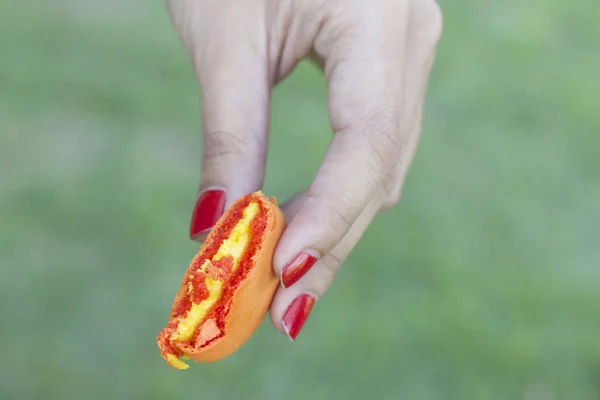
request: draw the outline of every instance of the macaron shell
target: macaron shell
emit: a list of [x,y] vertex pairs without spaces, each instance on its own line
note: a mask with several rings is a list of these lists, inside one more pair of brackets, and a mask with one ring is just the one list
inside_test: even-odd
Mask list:
[[[253,199],[258,201],[268,209],[267,215],[259,214],[259,218],[266,218],[266,226],[260,247],[251,260],[253,264],[242,282],[240,282],[233,295],[224,325],[224,334],[207,345],[198,349],[180,342],[178,346],[186,356],[193,360],[201,362],[214,362],[229,356],[243,345],[258,328],[264,319],[276,290],[279,285],[279,279],[273,270],[272,263],[273,255],[278,242],[285,228],[285,218],[274,198],[270,199],[261,194],[253,194]],[[182,284],[173,304],[177,304],[179,300],[186,292],[187,288]],[[204,245],[195,257],[191,265],[203,254]],[[212,234],[209,234],[205,243],[210,243]],[[223,218],[228,218],[226,212]]]

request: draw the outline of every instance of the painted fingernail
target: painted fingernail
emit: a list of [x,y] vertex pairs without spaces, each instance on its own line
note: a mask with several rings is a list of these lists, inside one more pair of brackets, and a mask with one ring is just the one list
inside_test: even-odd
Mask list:
[[308,272],[308,271],[316,262],[319,256],[314,250],[307,250],[300,253],[287,264],[282,270],[281,279],[282,285],[287,288],[292,285]]
[[315,297],[307,293],[303,293],[294,299],[286,311],[282,319],[282,324],[287,335],[292,341],[295,340],[307,319],[315,303]]
[[220,189],[207,189],[201,193],[195,205],[191,220],[190,231],[190,236],[191,238],[212,228],[224,212],[226,197],[224,190]]

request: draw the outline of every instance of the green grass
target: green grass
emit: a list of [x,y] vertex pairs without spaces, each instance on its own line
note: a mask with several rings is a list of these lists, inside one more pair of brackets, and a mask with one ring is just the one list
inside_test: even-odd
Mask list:
[[[581,0],[578,7],[556,0],[442,2],[446,24],[429,90],[422,141],[399,207],[374,222],[345,265],[334,285],[318,304],[297,342],[292,345],[266,322],[248,344],[230,358],[216,364],[195,366],[183,374],[170,370],[160,358],[153,338],[165,321],[175,288],[196,247],[185,237],[199,173],[199,104],[193,72],[159,1],[93,2],[28,0],[0,3],[0,397],[8,399],[338,399],[458,399],[590,400],[600,398],[600,84],[600,24],[598,0]],[[323,77],[306,63],[276,91],[273,104],[272,134],[265,192],[284,199],[310,183],[330,138]]]

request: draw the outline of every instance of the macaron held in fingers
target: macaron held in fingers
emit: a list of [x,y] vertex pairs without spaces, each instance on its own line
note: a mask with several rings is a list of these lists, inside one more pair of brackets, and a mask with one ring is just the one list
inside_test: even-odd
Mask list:
[[225,212],[211,231],[189,266],[173,303],[169,321],[157,336],[157,342],[162,356],[172,368],[187,369],[188,365],[180,359],[187,358],[201,362],[213,362],[226,357],[241,347],[258,328],[267,312],[274,294],[280,282],[272,267],[273,253],[285,227],[285,219],[274,198],[269,199],[261,192],[255,192],[238,199]]

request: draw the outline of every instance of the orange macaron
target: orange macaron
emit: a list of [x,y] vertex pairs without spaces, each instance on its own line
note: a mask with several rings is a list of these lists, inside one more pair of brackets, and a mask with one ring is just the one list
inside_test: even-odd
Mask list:
[[241,197],[229,207],[213,228],[189,266],[174,301],[168,323],[156,337],[163,358],[174,368],[187,370],[188,366],[182,359],[190,359],[201,362],[212,362],[226,357],[241,347],[259,327],[267,312],[274,294],[280,282],[272,267],[273,254],[285,227],[285,219],[274,198],[267,198],[261,191]]

